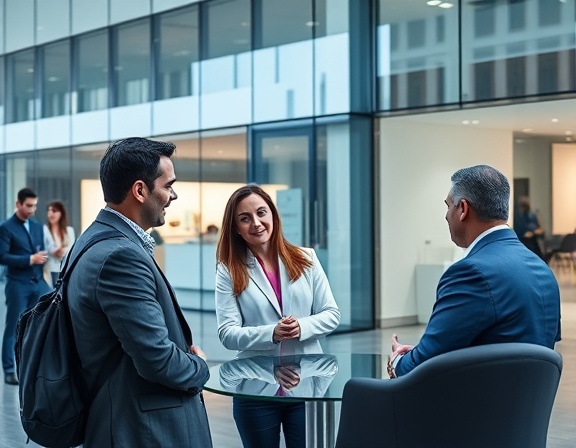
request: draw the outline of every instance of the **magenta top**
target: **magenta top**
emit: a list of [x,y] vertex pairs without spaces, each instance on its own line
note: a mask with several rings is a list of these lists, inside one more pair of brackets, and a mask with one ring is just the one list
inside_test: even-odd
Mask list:
[[279,273],[270,272],[266,270],[263,263],[257,255],[256,258],[260,264],[276,295],[281,311],[283,311],[282,297],[281,288],[280,278]]

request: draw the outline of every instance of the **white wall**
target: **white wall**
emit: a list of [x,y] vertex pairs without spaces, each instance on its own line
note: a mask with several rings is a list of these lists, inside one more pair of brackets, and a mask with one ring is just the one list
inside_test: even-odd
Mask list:
[[415,266],[421,259],[426,241],[435,247],[452,247],[445,216],[446,207],[444,201],[451,186],[450,177],[457,169],[478,164],[487,164],[499,169],[511,182],[513,170],[513,139],[512,132],[489,130],[465,126],[444,126],[409,123],[397,118],[380,120],[380,173],[381,271],[380,322],[383,327],[416,321]]
[[576,189],[576,144],[554,144],[552,148],[553,162],[552,161],[553,173],[552,198],[553,206],[553,229],[554,233],[561,234],[571,233],[576,231],[576,209],[575,205]]

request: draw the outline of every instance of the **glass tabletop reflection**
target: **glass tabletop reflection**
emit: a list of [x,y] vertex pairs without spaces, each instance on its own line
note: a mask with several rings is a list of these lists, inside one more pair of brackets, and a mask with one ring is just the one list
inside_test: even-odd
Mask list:
[[374,354],[332,353],[334,354],[308,354],[284,356],[259,356],[250,358],[236,359],[214,366],[210,368],[210,378],[204,387],[208,391],[224,395],[273,400],[340,401],[347,381],[354,377],[379,378],[389,378],[382,362],[382,355]]

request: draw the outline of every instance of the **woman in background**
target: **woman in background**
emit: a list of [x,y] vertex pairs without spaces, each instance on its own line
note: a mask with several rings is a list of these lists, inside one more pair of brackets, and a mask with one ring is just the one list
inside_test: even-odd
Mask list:
[[49,203],[47,207],[47,223],[44,227],[44,244],[48,254],[48,259],[45,265],[45,269],[49,271],[51,283],[52,286],[55,286],[60,271],[62,259],[65,257],[75,240],[75,232],[73,227],[67,225],[67,214],[63,202],[55,200]]
[[[249,357],[259,355],[273,355],[277,356],[323,352],[319,340],[338,327],[340,314],[326,276],[313,249],[299,248],[289,243],[283,236],[279,214],[269,195],[258,186],[248,185],[236,190],[229,199],[225,209],[219,242],[217,247],[216,306],[218,333],[221,342],[227,349],[238,350],[238,357]],[[261,401],[234,397],[233,402],[233,414],[244,448],[270,448],[279,446],[282,426],[287,448],[306,447],[304,402]],[[277,395],[282,396],[299,381],[296,375],[289,375],[277,374],[278,390]]]

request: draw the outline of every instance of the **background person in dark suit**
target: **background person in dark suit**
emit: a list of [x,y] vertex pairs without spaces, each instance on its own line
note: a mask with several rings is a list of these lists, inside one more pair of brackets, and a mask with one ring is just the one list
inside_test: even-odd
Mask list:
[[6,307],[6,318],[2,346],[2,364],[7,384],[18,385],[18,380],[15,373],[14,347],[15,343],[17,322],[21,314],[34,306],[41,295],[51,290],[43,278],[43,265],[47,259],[47,253],[44,247],[43,225],[33,218],[36,210],[38,198],[35,192],[28,188],[23,188],[17,193],[16,210],[13,216],[0,224],[0,264],[7,266],[5,287]]
[[87,383],[90,388],[95,383],[102,366],[113,362],[114,370],[95,396],[88,415],[84,448],[117,447],[170,447],[209,448],[213,445],[201,391],[210,374],[203,351],[192,344],[192,335],[171,287],[153,259],[154,240],[145,230],[165,224],[165,210],[177,196],[172,187],[176,179],[171,158],[175,148],[173,144],[139,138],[129,138],[111,144],[100,163],[100,177],[107,206],[99,213],[96,219],[78,239],[69,256],[74,257],[93,235],[113,229],[118,232],[118,237],[98,242],[80,258],[70,278],[67,288],[72,324],[78,351]]
[[558,284],[551,270],[542,260],[519,241],[514,231],[507,226],[510,190],[508,181],[502,173],[485,164],[458,170],[452,177],[452,187],[445,201],[448,209],[446,216],[452,240],[458,246],[466,249],[464,258],[449,267],[439,281],[435,305],[424,335],[415,347],[400,344],[394,334],[388,371],[391,377],[404,375],[423,362],[437,355],[465,347],[495,343],[520,342],[536,344],[552,348],[560,338],[560,301]]

